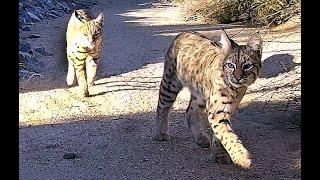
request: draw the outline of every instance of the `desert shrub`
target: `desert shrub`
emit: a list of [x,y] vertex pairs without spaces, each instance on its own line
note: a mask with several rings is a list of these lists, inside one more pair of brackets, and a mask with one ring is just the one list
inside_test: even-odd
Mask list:
[[257,2],[257,7],[255,7],[252,11],[253,13],[250,18],[250,22],[253,24],[260,25],[270,25],[272,26],[281,24],[285,22],[291,18],[293,16],[300,13],[301,11],[301,6],[300,0],[299,1],[295,0],[266,0],[262,1],[260,0],[260,2]]
[[210,22],[223,23],[238,22],[240,21],[249,23],[255,26],[273,26],[281,24],[285,22],[293,16],[301,12],[301,0],[170,0],[173,2],[183,6],[186,12],[186,17],[195,16],[199,16],[203,21]]

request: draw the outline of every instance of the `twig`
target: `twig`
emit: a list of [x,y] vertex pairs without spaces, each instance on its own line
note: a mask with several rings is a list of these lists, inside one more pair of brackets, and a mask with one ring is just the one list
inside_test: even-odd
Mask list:
[[289,70],[287,68],[282,61],[279,61],[280,63],[283,67],[286,72]]
[[231,38],[232,38],[237,35],[241,33],[245,28],[246,30],[246,27],[243,28],[238,32],[234,34],[232,34]]
[[27,80],[25,84],[24,83],[24,88],[25,88],[30,79],[34,76],[38,76],[41,77],[41,74],[35,73],[33,73]]
[[264,112],[264,110],[267,104],[269,103],[276,91],[274,91],[268,100],[264,105],[262,109],[262,112]]

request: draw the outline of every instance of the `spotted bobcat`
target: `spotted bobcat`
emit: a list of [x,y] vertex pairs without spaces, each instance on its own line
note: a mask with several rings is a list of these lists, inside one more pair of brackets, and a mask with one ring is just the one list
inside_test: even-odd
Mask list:
[[[176,36],[169,48],[165,57],[163,77],[160,86],[156,120],[157,130],[155,140],[160,141],[166,141],[170,139],[168,127],[169,125],[168,115],[173,104],[180,90],[184,87],[188,87],[191,93],[189,105],[186,111],[186,118],[194,140],[200,147],[213,147],[213,161],[223,163],[233,163],[245,169],[251,168],[251,159],[249,153],[231,127],[230,120],[246,91],[248,86],[254,82],[259,75],[261,70],[262,40],[258,33],[253,34],[246,45],[238,45],[222,30],[220,41],[216,42],[197,32],[184,32]],[[205,133],[204,128],[199,119],[200,112],[205,112],[214,134],[211,142]]]
[[79,10],[75,10],[70,19],[68,24],[66,36],[67,46],[68,71],[66,79],[68,85],[72,85],[76,82],[74,80],[76,75],[78,81],[79,89],[79,96],[84,97],[89,96],[88,86],[94,85],[94,81],[96,77],[97,69],[99,61],[102,44],[103,21],[104,17],[102,13],[95,19],[92,19],[89,15],[87,11],[81,9]]

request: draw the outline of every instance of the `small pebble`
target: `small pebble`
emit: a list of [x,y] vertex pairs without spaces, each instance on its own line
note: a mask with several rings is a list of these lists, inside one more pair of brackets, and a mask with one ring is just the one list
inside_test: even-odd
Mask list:
[[38,38],[42,36],[39,34],[31,34],[26,38]]
[[35,48],[35,51],[40,54],[44,56],[50,56],[53,54],[48,52],[47,52],[44,47],[37,47],[39,48]]
[[73,153],[65,153],[63,156],[64,159],[75,159],[77,156],[77,154]]
[[24,31],[30,31],[31,30],[29,26],[23,26],[20,28]]

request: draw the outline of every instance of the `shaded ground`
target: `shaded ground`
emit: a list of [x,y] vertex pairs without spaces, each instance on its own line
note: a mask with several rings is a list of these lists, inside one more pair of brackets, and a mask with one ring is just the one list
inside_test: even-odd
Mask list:
[[[93,15],[105,12],[105,38],[97,86],[89,90],[93,96],[82,101],[77,98],[74,87],[68,88],[65,81],[67,67],[65,51],[65,32],[69,15],[53,20],[41,22],[31,27],[31,31],[21,33],[20,37],[26,37],[31,33],[38,33],[42,37],[30,40],[32,45],[46,47],[54,56],[38,57],[47,65],[40,75],[20,80],[19,105],[19,179],[301,179],[301,145],[300,128],[301,50],[300,27],[292,28],[288,30],[263,30],[264,45],[263,56],[263,70],[261,78],[249,89],[236,115],[233,125],[242,140],[252,154],[254,168],[248,171],[242,171],[231,165],[218,165],[211,162],[209,149],[202,149],[193,142],[183,114],[188,103],[189,93],[185,88],[179,95],[170,116],[171,121],[170,125],[172,138],[171,142],[161,143],[153,141],[154,120],[159,86],[162,74],[164,54],[175,34],[187,30],[194,30],[212,36],[220,32],[215,30],[225,27],[230,34],[235,34],[234,39],[240,43],[245,43],[247,35],[252,29],[244,29],[239,25],[220,25],[214,26],[187,23],[180,20],[179,8],[165,5],[157,6],[147,1],[132,0],[123,2],[113,1],[101,1],[99,5],[92,8]],[[77,154],[76,159],[63,159],[63,155],[69,152]]]

